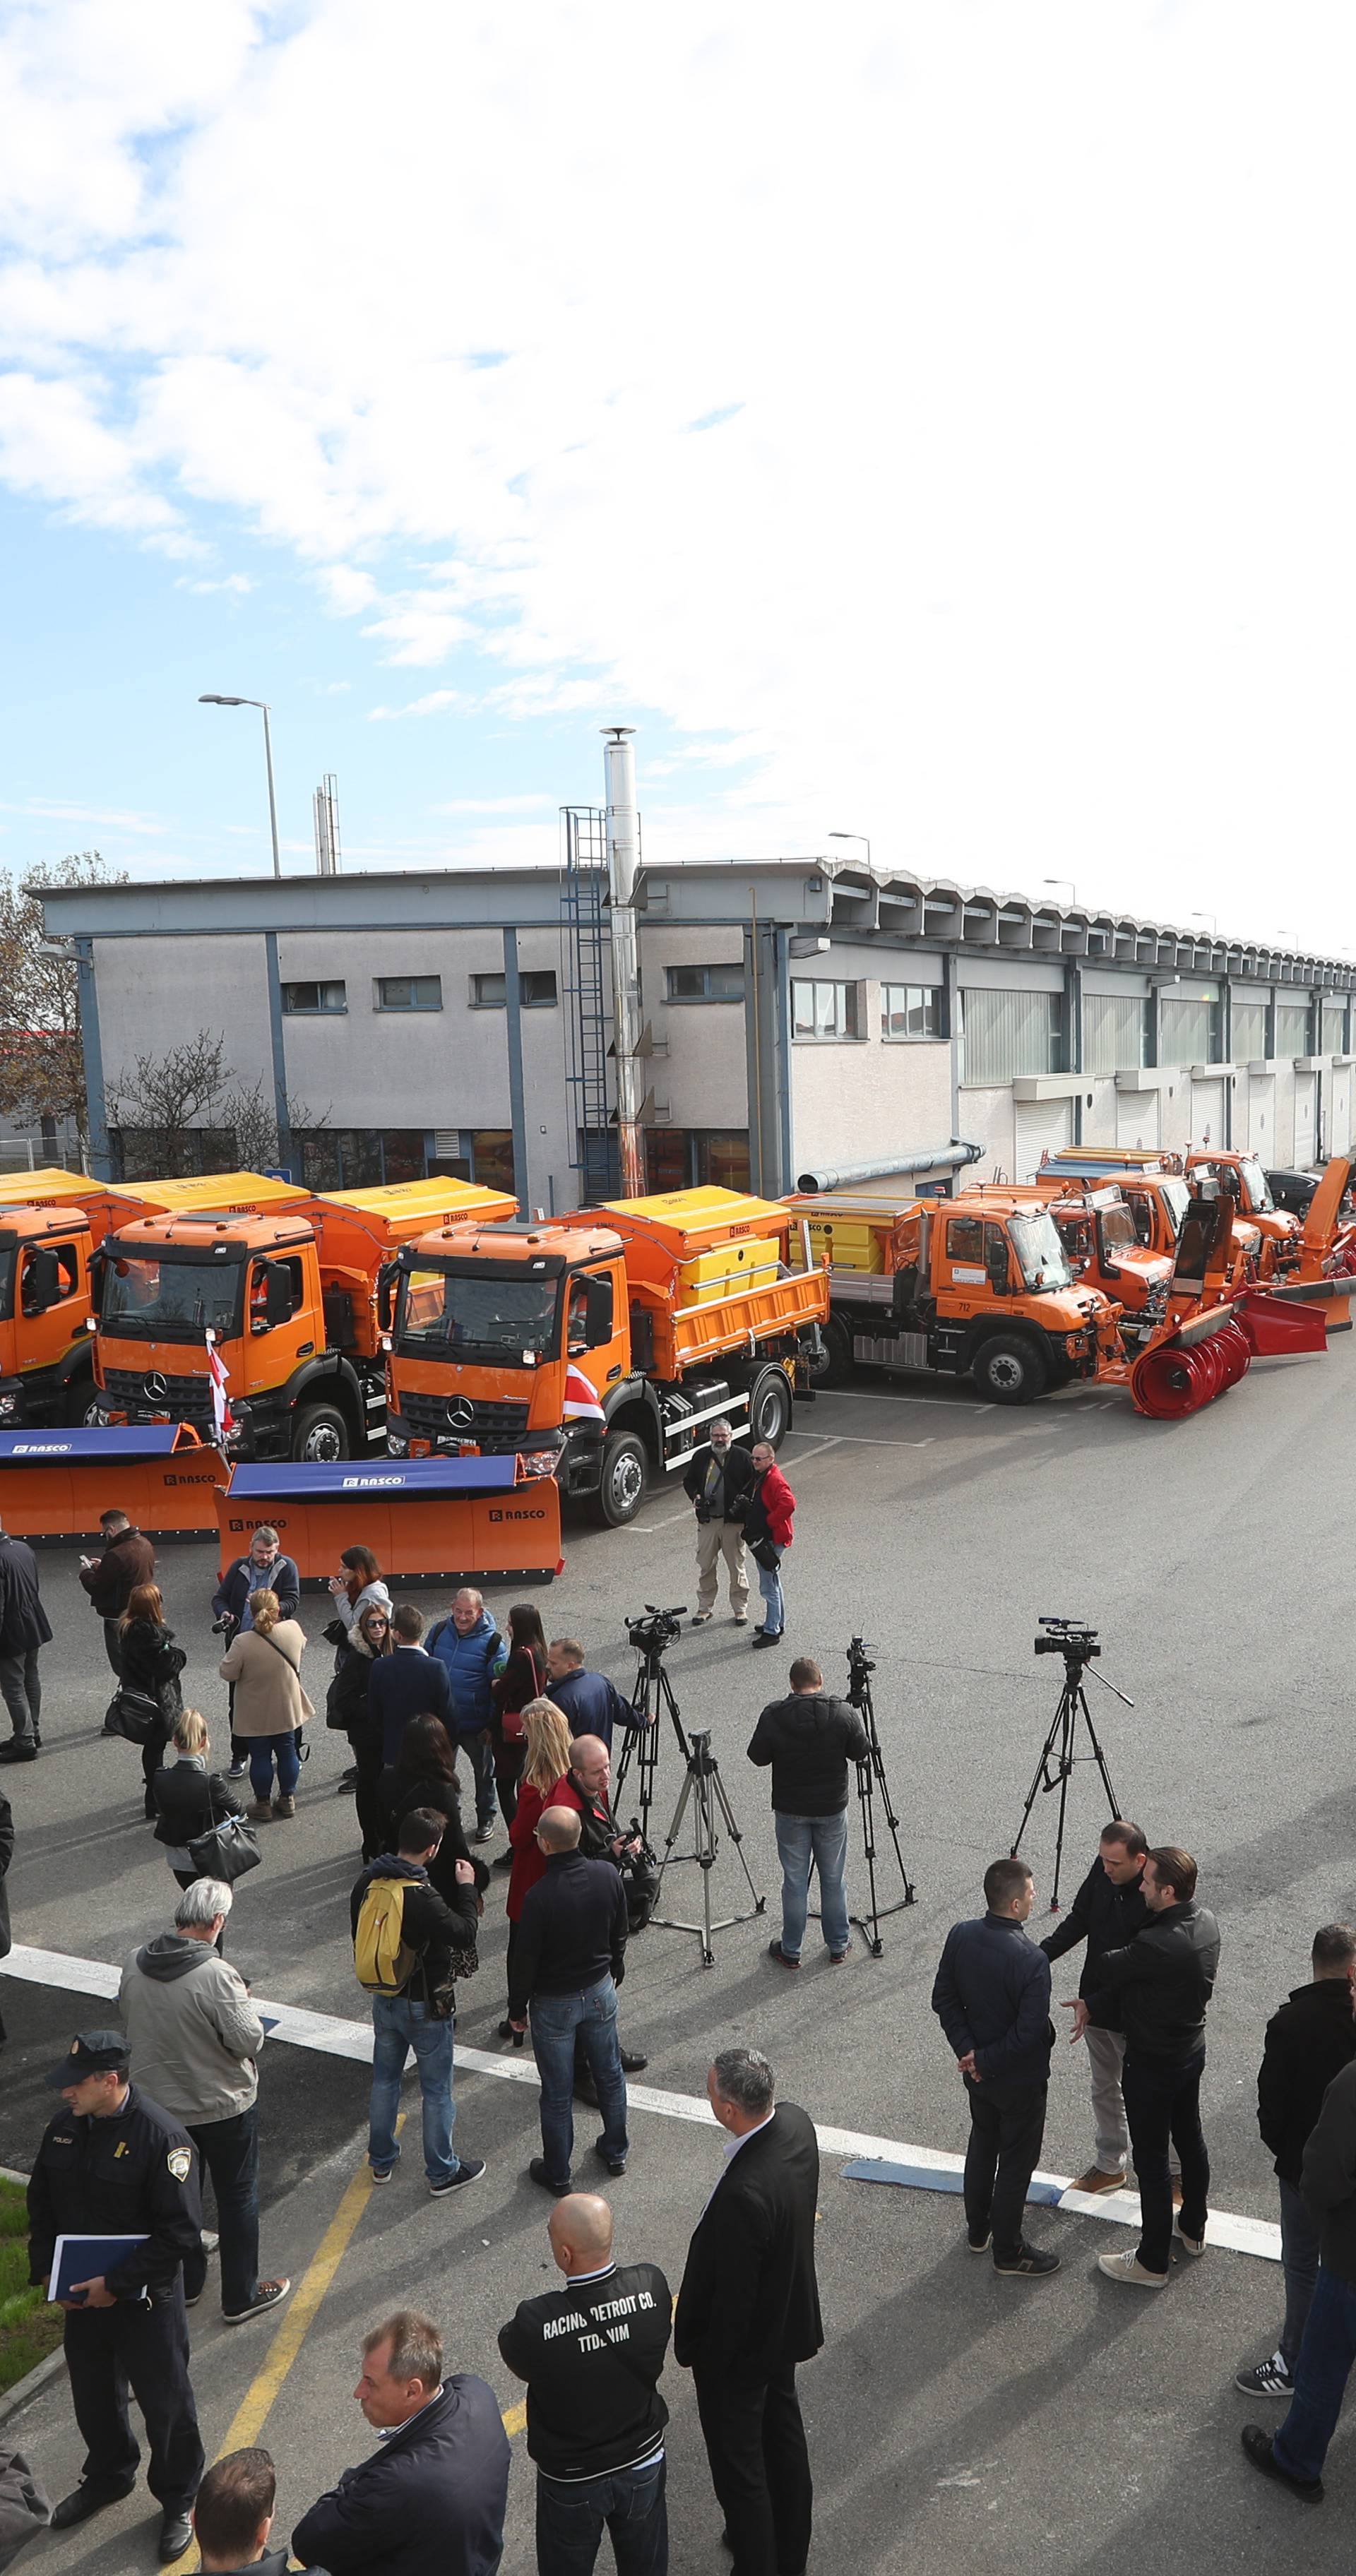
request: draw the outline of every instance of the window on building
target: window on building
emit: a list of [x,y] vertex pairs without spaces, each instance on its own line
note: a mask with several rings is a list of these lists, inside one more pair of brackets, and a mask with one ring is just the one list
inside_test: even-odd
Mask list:
[[1322,1006],[1322,1050],[1326,1053],[1338,1054],[1347,1052],[1347,1007],[1345,1001],[1325,1001]]
[[888,1040],[938,1038],[943,1035],[942,1014],[943,991],[941,987],[884,983],[881,987],[881,1035]]
[[1146,996],[1084,996],[1083,1010],[1084,1070],[1091,1075],[1110,1075],[1119,1070],[1140,1068],[1149,1062],[1151,1002]]
[[[553,1007],[558,1002],[556,970],[519,970],[519,1002],[522,1008]],[[472,975],[471,982],[473,1008],[506,1008],[506,975],[500,972]]]
[[375,1187],[424,1177],[429,1169],[425,1130],[367,1130],[347,1128],[293,1129],[294,1172],[302,1185],[317,1192]]
[[1294,1058],[1309,1053],[1310,1014],[1307,1004],[1277,1003],[1275,1010],[1275,1053],[1278,1058]]
[[325,981],[289,981],[282,984],[282,1010],[289,1015],[312,1015],[328,1013],[342,1013],[346,1011],[346,982],[342,979]]
[[510,1130],[472,1131],[472,1180],[481,1185],[511,1193],[514,1189],[513,1137]]
[[794,1039],[829,1041],[856,1039],[861,1035],[860,987],[856,982],[819,980],[803,981],[798,979],[791,982],[792,1035]]
[[1231,1050],[1234,1062],[1243,1064],[1266,1056],[1266,1034],[1267,1006],[1263,1003],[1234,1001],[1231,1014]]
[[1217,992],[1199,992],[1187,998],[1165,998],[1161,1003],[1159,1060],[1164,1066],[1189,1065],[1195,1063],[1215,1064],[1223,1062],[1223,1004]]
[[746,1193],[750,1186],[750,1160],[748,1131],[707,1131],[669,1127],[645,1129],[646,1187],[655,1194],[692,1187],[716,1186]]
[[1063,994],[968,988],[963,995],[964,1039],[964,1082],[971,1086],[1001,1085],[1018,1076],[1062,1070],[1063,1045]]
[[419,976],[385,977],[376,979],[376,1008],[380,1011],[440,1011],[442,1007],[441,976]]
[[744,995],[744,971],[742,963],[716,963],[690,966],[669,966],[666,970],[666,997],[669,1003],[740,1001]]

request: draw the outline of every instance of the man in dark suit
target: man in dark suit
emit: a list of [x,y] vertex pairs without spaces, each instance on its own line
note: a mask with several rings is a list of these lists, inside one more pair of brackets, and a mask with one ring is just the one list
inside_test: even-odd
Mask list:
[[439,1718],[452,1735],[456,1722],[446,1668],[439,1659],[430,1656],[421,1643],[425,1624],[422,1614],[411,1605],[400,1605],[391,1614],[393,1653],[373,1663],[368,1696],[369,1719],[382,1725],[382,1760],[388,1767],[397,1761],[405,1725],[412,1716],[429,1715]]
[[727,2166],[707,2201],[691,2241],[676,2314],[674,2349],[679,2365],[692,2369],[710,2469],[734,2558],[733,2576],[799,2576],[807,2563],[812,2521],[812,2480],[795,2382],[796,2365],[821,2349],[823,2334],[814,2259],[814,2235],[820,2161],[814,2127],[804,2109],[774,2102],[774,2070],[759,2050],[740,2047],[721,2052],[708,2074],[707,2091],[716,2118],[727,2133]]
[[12,1740],[0,1750],[0,1762],[21,1762],[35,1759],[40,1747],[41,1688],[38,1657],[41,1648],[53,1635],[40,1598],[37,1559],[28,1544],[0,1531],[0,1693],[11,1718]]

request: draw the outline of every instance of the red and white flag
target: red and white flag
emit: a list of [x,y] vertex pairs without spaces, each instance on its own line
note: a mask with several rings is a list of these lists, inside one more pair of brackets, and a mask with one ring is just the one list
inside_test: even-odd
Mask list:
[[567,1369],[563,1405],[564,1419],[590,1419],[602,1422],[605,1418],[596,1388],[578,1367],[572,1364]]
[[235,1427],[229,1401],[227,1372],[213,1337],[209,1334],[207,1342],[208,1369],[211,1380],[214,1436],[220,1439]]

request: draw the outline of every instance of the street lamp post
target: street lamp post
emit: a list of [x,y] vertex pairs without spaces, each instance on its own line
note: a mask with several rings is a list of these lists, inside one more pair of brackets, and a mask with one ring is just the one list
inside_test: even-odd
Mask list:
[[857,833],[851,832],[831,831],[827,837],[848,841],[856,841],[862,843],[866,851],[867,866],[870,867],[871,849],[870,841],[867,836]]
[[251,706],[262,712],[274,877],[281,878],[281,870],[271,743],[270,708],[266,702],[251,700],[247,698],[214,694],[200,695],[199,703],[228,707]]
[[1078,901],[1076,885],[1074,881],[1058,878],[1047,877],[1042,881],[1045,885],[1055,887],[1067,887],[1071,905],[1077,907]]

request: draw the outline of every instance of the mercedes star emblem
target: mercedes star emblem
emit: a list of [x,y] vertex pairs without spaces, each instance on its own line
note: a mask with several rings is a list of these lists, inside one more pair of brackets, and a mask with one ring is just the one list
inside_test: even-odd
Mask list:
[[446,1411],[449,1424],[455,1428],[468,1428],[474,1423],[474,1406],[468,1398],[461,1396],[448,1401]]
[[164,1401],[168,1393],[168,1383],[166,1377],[158,1372],[149,1373],[144,1382],[144,1393],[149,1402],[158,1404]]

